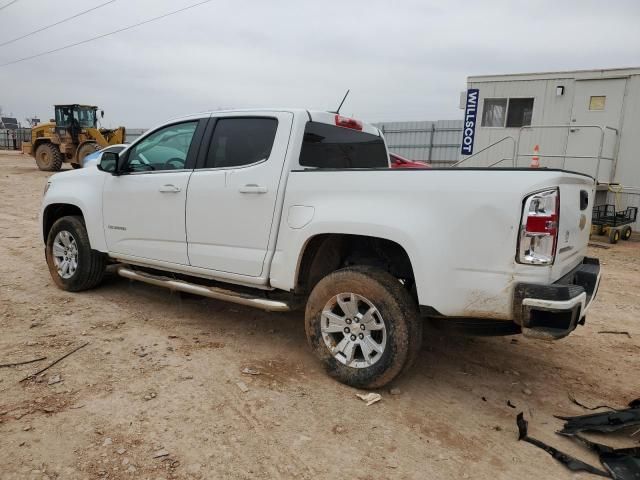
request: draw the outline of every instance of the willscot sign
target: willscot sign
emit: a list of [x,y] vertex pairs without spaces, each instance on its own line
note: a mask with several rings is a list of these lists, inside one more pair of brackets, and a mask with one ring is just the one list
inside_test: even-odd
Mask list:
[[461,151],[462,155],[471,155],[473,152],[475,129],[477,121],[477,114],[479,95],[479,89],[468,89],[467,93],[465,111],[464,127],[462,140]]

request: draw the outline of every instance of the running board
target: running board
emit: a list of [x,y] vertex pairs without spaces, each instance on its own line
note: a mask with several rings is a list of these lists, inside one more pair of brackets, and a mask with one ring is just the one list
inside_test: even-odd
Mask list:
[[122,277],[183,292],[257,308],[268,311],[275,312],[281,312],[290,311],[292,307],[287,303],[282,301],[259,297],[255,297],[246,293],[242,293],[216,287],[209,287],[161,276],[154,275],[144,272],[133,270],[123,266],[118,266],[115,271]]

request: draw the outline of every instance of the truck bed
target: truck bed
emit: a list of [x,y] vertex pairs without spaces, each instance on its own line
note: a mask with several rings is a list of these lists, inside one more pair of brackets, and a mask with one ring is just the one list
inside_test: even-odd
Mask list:
[[[593,179],[583,174],[551,169],[477,168],[399,170],[379,169],[317,169],[295,170],[289,174],[277,249],[272,265],[271,284],[277,288],[292,289],[295,280],[287,266],[298,262],[292,256],[301,251],[309,238],[328,232],[375,236],[396,242],[405,249],[412,263],[420,305],[432,307],[441,315],[512,320],[513,286],[519,282],[550,284],[580,264],[586,253],[595,187]],[[516,262],[516,251],[524,198],[529,194],[559,186],[561,202],[558,253],[552,266],[523,265]],[[304,228],[291,228],[286,220],[295,205],[312,208],[313,217]],[[580,190],[588,191],[588,206],[580,211]]]

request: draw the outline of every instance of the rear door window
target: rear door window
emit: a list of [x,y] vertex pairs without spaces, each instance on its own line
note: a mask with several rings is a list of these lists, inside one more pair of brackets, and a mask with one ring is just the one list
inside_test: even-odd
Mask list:
[[268,159],[272,149],[278,124],[277,118],[222,118],[217,121],[206,159],[205,168],[226,168],[250,165]]
[[301,166],[320,168],[385,168],[389,166],[389,161],[383,139],[379,136],[374,135],[355,130],[317,122],[307,122],[299,162]]

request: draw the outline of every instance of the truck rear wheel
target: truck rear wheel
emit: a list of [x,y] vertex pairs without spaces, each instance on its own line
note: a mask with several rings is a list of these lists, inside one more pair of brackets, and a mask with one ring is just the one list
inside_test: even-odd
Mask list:
[[307,303],[305,318],[305,329],[309,345],[322,362],[328,374],[341,382],[357,388],[381,388],[399,375],[404,368],[410,365],[420,349],[422,338],[422,324],[416,303],[404,286],[394,277],[385,271],[375,267],[357,266],[339,270],[324,277],[313,289]]
[[64,216],[55,222],[48,234],[45,253],[48,266],[52,279],[59,288],[69,291],[80,291],[94,288],[103,280],[106,264],[105,255],[101,253],[91,249],[87,231],[81,217],[75,216]]
[[35,159],[38,168],[43,171],[59,171],[63,162],[63,156],[59,149],[53,144],[49,143],[45,143],[38,146],[35,152]]

